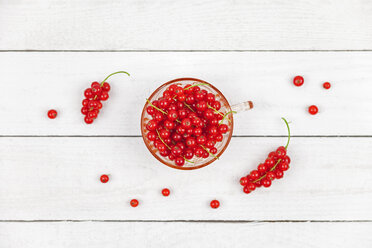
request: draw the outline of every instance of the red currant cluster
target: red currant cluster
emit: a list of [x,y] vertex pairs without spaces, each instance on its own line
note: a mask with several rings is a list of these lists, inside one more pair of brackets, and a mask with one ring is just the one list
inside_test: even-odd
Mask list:
[[154,145],[158,150],[161,156],[167,157],[178,166],[183,166],[186,161],[193,163],[189,160],[195,156],[198,157],[207,158],[211,156],[218,158],[215,154],[217,153],[216,143],[223,141],[223,135],[227,133],[229,129],[227,124],[223,124],[225,117],[233,112],[223,113],[219,111],[221,108],[221,102],[217,100],[214,94],[198,87],[202,85],[208,85],[205,83],[191,85],[189,84],[183,87],[176,84],[172,84],[163,92],[163,96],[152,102],[148,101],[149,105],[146,109],[147,112],[152,118],[146,125],[148,140],[152,141]]
[[288,131],[288,140],[286,146],[282,146],[278,147],[275,151],[270,152],[267,158],[264,163],[258,165],[257,169],[252,171],[247,176],[240,178],[240,183],[243,187],[243,191],[247,194],[252,192],[258,187],[264,186],[265,187],[270,187],[273,180],[282,178],[284,175],[284,171],[289,170],[290,158],[287,154],[287,148],[289,143],[290,137],[290,131],[288,123],[284,118],[282,118],[286,124]]
[[83,108],[82,106],[81,113],[85,116],[84,121],[88,124],[92,124],[95,118],[96,120],[97,117],[99,112],[102,107],[102,105],[101,101],[105,101],[109,98],[110,84],[105,81],[110,77],[115,74],[122,73],[129,75],[128,73],[123,71],[119,71],[111,74],[105,78],[102,83],[94,82],[92,83],[90,88],[87,88],[84,92],[85,99],[82,102]]

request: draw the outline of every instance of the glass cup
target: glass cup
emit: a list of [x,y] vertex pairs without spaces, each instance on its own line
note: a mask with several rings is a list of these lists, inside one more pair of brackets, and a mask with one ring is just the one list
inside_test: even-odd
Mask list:
[[162,163],[172,168],[183,170],[189,170],[198,169],[206,166],[217,160],[223,153],[226,149],[231,139],[233,131],[233,115],[231,111],[240,112],[248,110],[253,108],[253,104],[250,100],[242,103],[230,106],[230,104],[221,92],[215,87],[209,83],[199,79],[193,78],[178,78],[170,81],[162,85],[155,90],[148,99],[151,102],[160,98],[169,85],[176,84],[183,87],[188,84],[198,84],[203,83],[206,85],[199,85],[200,89],[204,89],[214,94],[216,100],[220,101],[221,105],[219,112],[224,114],[230,112],[222,122],[228,126],[228,132],[223,135],[223,140],[216,143],[215,147],[217,150],[216,156],[210,156],[207,158],[198,157],[194,156],[191,160],[185,162],[184,166],[177,166],[175,162],[166,157],[161,156],[159,152],[152,142],[147,137],[148,130],[146,128],[147,122],[152,119],[146,110],[149,104],[146,100],[141,117],[141,131],[144,142],[146,146],[153,156]]

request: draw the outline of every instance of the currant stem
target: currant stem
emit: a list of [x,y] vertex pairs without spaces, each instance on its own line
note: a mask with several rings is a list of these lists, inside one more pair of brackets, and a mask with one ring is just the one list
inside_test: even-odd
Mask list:
[[[289,144],[290,138],[290,130],[289,125],[286,119],[282,117],[281,119],[284,121],[287,127],[288,133],[288,138],[287,143],[285,147],[286,150]],[[270,172],[274,171],[277,166],[281,161],[283,159],[279,159],[276,163],[269,171]],[[264,175],[257,179],[252,182],[255,183],[259,181],[267,176],[267,173],[264,174]]]
[[123,73],[128,75],[129,76],[131,75],[127,72],[123,71],[120,71],[112,73],[105,78],[101,83],[101,87],[102,87],[104,82],[110,77],[113,75],[120,73]]
[[290,140],[290,138],[291,138],[289,125],[286,119],[282,117],[281,119],[284,121],[287,127],[288,132],[288,136],[287,143],[285,147],[286,150],[289,144]]
[[195,113],[195,112],[191,107],[191,106],[186,103],[184,103],[186,107],[188,107],[191,111]]
[[197,86],[206,85],[210,85],[206,83],[198,83],[200,84],[195,84],[190,86],[184,89],[187,90],[193,87]]
[[167,147],[170,151],[171,149],[164,141],[160,136],[159,132],[156,128],[156,131],[158,135],[159,138],[166,147]]
[[215,113],[217,113],[223,116],[224,116],[224,114],[220,112],[219,111],[208,104],[207,103],[208,108],[209,108],[215,111]]
[[151,106],[164,114],[168,114],[166,112],[159,108],[155,106],[146,98],[146,100],[149,104]]
[[221,125],[226,117],[228,117],[226,116],[231,113],[234,114],[238,113],[235,111],[230,111],[228,112],[227,112],[219,123],[219,125]]
[[202,145],[200,145],[203,149],[209,153],[209,154],[217,159],[219,159],[219,157],[211,153]]

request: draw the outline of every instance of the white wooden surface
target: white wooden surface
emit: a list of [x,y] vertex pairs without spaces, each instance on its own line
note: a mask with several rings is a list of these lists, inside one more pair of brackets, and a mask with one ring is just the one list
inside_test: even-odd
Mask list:
[[45,0],[24,1],[2,0],[0,11],[0,49],[22,50],[26,49],[81,50],[111,49],[130,50],[271,50],[299,50],[308,49],[327,50],[372,49],[372,3],[367,0],[332,0],[328,1],[320,0],[311,1],[305,0],[296,1],[284,0],[273,1],[265,0],[225,0],[179,1],[162,0],[158,1],[136,0],[122,1],[118,0],[94,1],[87,0],[71,1]]
[[[0,1],[0,247],[185,247],[238,247],[242,246],[267,247],[371,247],[372,169],[370,159],[372,152],[372,71],[372,5],[370,1],[154,1]],[[255,104],[254,110],[236,116],[234,135],[230,145],[219,161],[203,169],[184,172],[171,169],[159,164],[147,151],[139,135],[139,116],[146,98],[156,86],[171,79],[184,76],[197,77],[210,82],[219,88],[232,104],[251,99]],[[293,137],[289,150],[293,162],[284,179],[275,182],[271,189],[261,189],[248,196],[243,194],[237,180],[257,166],[272,149],[284,143],[286,132],[280,116],[286,116],[291,122]],[[130,71],[131,77],[117,76],[111,80],[113,91],[97,121],[91,126],[83,125],[80,110],[83,90],[93,81],[103,79],[108,73],[123,69]],[[305,75],[305,86],[294,88],[290,81],[296,74]],[[306,106],[317,104],[321,111],[314,117],[306,113]],[[57,108],[60,114],[56,120],[46,119],[46,110]],[[208,207],[209,200],[220,199],[221,207],[215,211]],[[102,172],[111,174],[110,182],[104,185],[98,181]],[[127,204],[131,198],[140,199],[140,206],[134,210]],[[161,197],[160,189],[168,186],[173,194],[168,198]],[[326,91],[320,86],[325,80],[332,83],[332,90]]]
[[41,223],[0,223],[1,236],[4,247],[14,248],[23,247],[54,247],[58,248],[67,247],[89,247],[93,248],[108,247],[126,247],[130,245],[136,247],[243,247],[303,247],[307,248],[314,247],[352,247],[357,243],[362,247],[370,247],[372,240],[370,234],[372,223],[118,223],[96,222],[93,226],[92,222],[76,223],[67,222],[49,223]]

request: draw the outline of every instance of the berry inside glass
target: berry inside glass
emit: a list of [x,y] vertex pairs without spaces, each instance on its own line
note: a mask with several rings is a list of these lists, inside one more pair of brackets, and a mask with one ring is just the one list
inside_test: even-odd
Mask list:
[[[211,84],[199,79],[191,78],[180,78],[168,82],[159,87],[147,100],[142,112],[141,121],[141,128],[142,136],[147,147],[154,157],[167,166],[178,169],[187,170],[202,168],[218,159],[226,149],[232,137],[233,125],[233,111],[228,102],[221,92]],[[237,105],[237,111],[251,109],[253,106],[251,102],[247,102]]]

